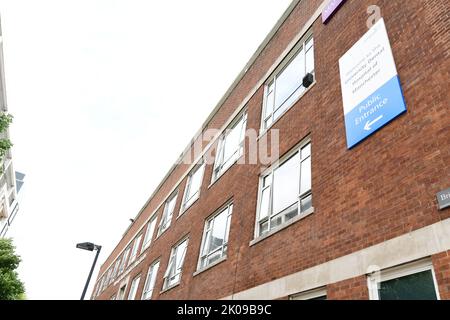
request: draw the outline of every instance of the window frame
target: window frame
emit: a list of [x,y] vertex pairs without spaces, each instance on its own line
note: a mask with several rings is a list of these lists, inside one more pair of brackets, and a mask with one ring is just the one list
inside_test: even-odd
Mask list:
[[439,292],[439,289],[432,261],[428,258],[397,266],[380,271],[367,275],[367,282],[370,300],[380,300],[379,293],[379,285],[384,282],[408,276],[427,271],[431,271],[432,278],[437,299],[437,300],[441,300]]
[[[202,158],[196,165],[192,168],[187,177],[186,185],[184,189],[183,196],[178,217],[182,215],[185,212],[199,199],[203,182],[205,170],[206,165]],[[190,192],[191,183],[192,181],[192,176],[196,173],[200,171],[198,170],[201,170],[200,177],[200,185],[198,190],[191,198],[187,199],[186,199],[188,192]]]
[[[283,229],[293,223],[306,217],[314,212],[314,207],[311,200],[311,207],[302,212],[301,209],[301,204],[302,200],[312,197],[313,192],[312,179],[312,142],[310,137],[307,137],[298,144],[260,174],[259,179],[257,205],[255,226],[254,235],[254,240],[263,239]],[[302,193],[298,190],[297,201],[298,214],[289,220],[285,220],[285,213],[294,206],[294,204],[275,214],[273,212],[273,176],[275,171],[297,154],[299,153],[299,190],[301,185],[301,166],[302,162],[309,158],[311,162],[311,185],[309,190]],[[263,190],[268,187],[270,187],[269,202],[268,207],[269,213],[266,218],[260,219]],[[270,227],[270,220],[278,215],[282,215],[283,222],[272,229]],[[309,144],[310,146],[310,155],[304,159],[301,158],[301,150]],[[269,223],[267,232],[260,234],[260,226],[265,220]],[[264,179],[270,175],[271,179],[270,186],[263,186]]]
[[[218,179],[228,171],[240,158],[244,154],[246,130],[247,130],[248,115],[247,108],[244,108],[230,123],[224,131],[220,135],[217,145],[212,174],[211,180],[211,184],[215,183]],[[240,141],[237,150],[233,153],[233,157],[237,153],[235,160],[229,161],[232,158],[230,157],[227,161],[225,166],[224,159],[224,151],[226,144],[226,139],[229,135],[232,129],[234,129],[241,120],[242,119],[243,123],[243,127],[241,133],[243,136],[240,135]]]
[[121,263],[119,267],[118,275],[120,275],[124,273],[128,266],[127,261],[129,257],[131,249],[131,247],[129,244],[128,246],[125,250],[122,256],[121,257]]
[[[165,273],[164,272],[163,281],[163,291],[166,291],[180,284],[181,282],[183,272],[183,268],[185,260],[187,253],[189,242],[189,237],[187,236],[185,237],[184,237],[174,245],[172,246],[171,251]],[[173,274],[169,279],[170,271],[171,267],[172,269],[172,263],[176,262],[176,255],[178,251],[179,246],[186,241],[186,247],[180,268],[180,272],[176,273],[177,269],[176,269],[175,270],[175,274]],[[179,280],[175,283],[169,285],[170,280],[169,280],[179,275]]]
[[325,287],[322,287],[294,294],[289,296],[289,300],[309,300],[316,299],[321,297],[325,297],[328,298],[326,285]]
[[[234,204],[231,200],[217,210],[205,220],[202,238],[197,266],[197,272],[204,270],[212,266],[221,261],[227,257],[229,236],[231,225],[231,221],[233,213]],[[216,218],[227,210],[227,217],[225,233],[226,240],[221,246],[206,254],[203,254],[204,248],[208,239],[206,235],[208,231],[212,231],[214,225],[208,229],[208,223]],[[211,263],[205,265],[201,265],[204,258],[208,259],[208,257],[218,251],[222,251],[221,255],[219,259]],[[226,246],[226,252],[223,251]]]
[[[136,300],[136,297],[138,297],[137,293],[139,288],[139,286],[141,279],[141,274],[139,274],[133,278],[130,284],[130,289],[128,293],[127,298],[126,300],[129,301]],[[134,287],[134,284],[136,284],[136,286],[134,290],[133,299],[130,299],[130,294],[131,294]]]
[[[164,203],[163,211],[161,217],[158,227],[157,238],[170,228],[172,222],[176,207],[178,198],[178,190],[174,190]],[[168,205],[173,199],[175,202],[172,213],[171,214],[166,227],[162,229],[162,224],[163,222],[166,218],[165,217],[168,211]]]
[[140,245],[142,241],[142,237],[143,235],[141,232],[139,235],[134,238],[129,257],[127,265],[127,267],[131,265],[134,261],[135,262],[140,253]]
[[[124,300],[126,292],[128,285],[129,284],[125,283],[124,284],[120,286],[117,294],[117,300]],[[123,292],[122,290],[123,288]]]
[[120,257],[115,261],[114,266],[114,270],[112,276],[113,281],[112,279],[112,283],[117,278],[120,264],[121,262],[121,257]]
[[[157,220],[158,216],[156,212],[155,214],[153,214],[149,220],[145,229],[145,234],[143,240],[142,239],[141,253],[145,251],[150,246],[153,241],[153,238],[158,228],[157,224]],[[150,237],[149,236],[149,229],[151,225],[154,221],[154,225],[152,233]]]
[[[306,51],[306,44],[311,38],[313,42],[312,48],[313,52],[314,66],[312,73],[314,77],[313,85],[316,81],[315,72],[315,35],[311,27],[301,38],[284,58],[271,75],[266,80],[264,83],[264,91],[261,116],[260,134],[262,134],[269,130],[269,128],[287,112],[311,87],[305,88],[303,92],[295,99],[275,118],[274,115],[277,110],[283,106],[302,85],[292,92],[276,110],[275,108],[276,80],[297,56],[301,51],[303,55],[305,72],[304,77],[307,73],[306,55],[311,48]],[[273,108],[270,116],[266,116],[266,112],[269,92],[269,88],[273,82],[274,89],[273,87],[274,97]],[[266,121],[270,118],[271,120],[270,124],[266,126]]]
[[[160,269],[160,264],[161,260],[162,259],[158,258],[149,266],[145,282],[143,289],[141,300],[151,300],[156,286],[157,277]],[[146,291],[147,287],[147,286],[151,280],[149,277],[150,275],[150,271],[154,272],[153,268],[156,266],[157,265],[158,265],[156,269],[156,274],[154,277],[155,281],[154,279],[153,287],[149,290]],[[151,291],[150,295],[146,298],[146,293],[148,292]]]

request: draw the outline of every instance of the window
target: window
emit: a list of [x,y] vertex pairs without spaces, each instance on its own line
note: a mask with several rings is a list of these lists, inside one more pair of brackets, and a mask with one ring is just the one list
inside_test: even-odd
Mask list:
[[275,75],[270,80],[266,86],[265,91],[262,126],[264,131],[274,122],[303,94],[306,89],[302,84],[304,76],[308,73],[314,74],[314,42],[312,34],[308,34],[304,39],[307,40],[301,40],[288,56],[285,60],[287,63],[282,62],[280,71],[275,71]]
[[433,269],[431,261],[427,260],[423,260],[404,266],[398,267],[383,271],[378,274],[370,275],[368,279],[369,291],[370,298],[373,300],[439,300],[439,295],[436,283]]
[[142,234],[140,234],[135,240],[132,248],[130,258],[128,262],[128,266],[129,265],[133,262],[134,262],[137,256],[138,251],[140,243],[142,238]]
[[143,292],[142,299],[144,300],[151,299],[156,280],[156,278],[158,271],[160,262],[158,261],[154,262],[149,268],[145,285]]
[[227,250],[228,236],[233,206],[232,203],[223,209],[217,214],[208,220],[206,222],[203,236],[201,252],[200,254],[199,269],[204,268],[213,263],[221,258],[226,256]]
[[121,263],[119,269],[119,276],[124,271],[128,256],[130,252],[130,247],[128,247],[125,251],[125,253],[123,254]]
[[166,201],[164,210],[159,226],[158,232],[158,236],[168,229],[171,223],[172,218],[176,203],[177,197],[177,192],[176,192]]
[[112,280],[113,282],[116,277],[117,277],[120,263],[121,259],[119,259],[121,258],[117,259],[114,266],[114,270],[112,276]]
[[140,276],[139,276],[135,278],[134,278],[131,284],[130,290],[128,295],[128,299],[126,300],[135,300],[138,287],[140,279]]
[[181,278],[181,273],[187,248],[188,240],[189,239],[185,239],[174,247],[172,249],[167,269],[164,275],[164,284],[163,288],[166,289],[176,285],[180,282]]
[[189,175],[188,178],[184,194],[183,201],[181,208],[180,215],[191,205],[198,199],[202,182],[205,165],[204,164],[196,165]]
[[311,144],[307,143],[288,156],[281,164],[262,176],[260,184],[258,223],[258,235],[263,235],[271,230],[284,224],[301,213],[305,215],[311,212],[312,208],[311,179]]
[[107,273],[107,274],[105,282],[105,287],[106,287],[111,283],[111,279],[113,268],[110,268]]
[[215,161],[213,175],[213,181],[217,180],[221,176],[243,153],[245,134],[247,118],[247,114],[248,113],[244,112],[233,121],[229,128],[225,130],[220,139],[218,145]]
[[120,287],[118,295],[117,300],[124,300],[126,288],[126,284],[125,284],[121,287]]
[[151,243],[153,235],[155,230],[157,219],[157,215],[155,214],[150,220],[150,222],[148,223],[142,247],[141,252],[148,248]]
[[102,280],[102,291],[104,291],[106,289],[107,285],[107,276],[106,273]]
[[97,286],[95,292],[94,297],[96,297],[100,294],[101,290],[101,279],[97,284]]
[[297,294],[290,296],[290,300],[327,300],[327,294],[326,287],[325,287],[323,288],[322,288],[311,290]]

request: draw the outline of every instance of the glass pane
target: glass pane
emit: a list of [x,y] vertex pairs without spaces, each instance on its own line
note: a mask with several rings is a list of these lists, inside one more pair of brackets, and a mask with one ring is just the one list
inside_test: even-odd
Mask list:
[[186,202],[195,196],[198,192],[201,186],[204,166],[202,164],[190,177],[188,189],[188,192],[186,196]]
[[260,224],[260,235],[261,235],[267,232],[269,230],[268,226],[269,227],[268,221],[266,221],[261,223]]
[[151,298],[152,294],[155,284],[156,280],[156,276],[159,268],[159,262],[158,262],[153,265],[150,268],[148,275],[146,286],[144,292],[144,299],[148,299]]
[[220,258],[221,258],[222,254],[222,251],[220,250],[217,251],[208,256],[208,265],[216,261]]
[[310,195],[301,200],[301,211],[304,212],[312,207],[312,196]]
[[268,186],[271,182],[271,179],[272,175],[270,174],[268,175],[267,176],[263,178],[263,187],[264,187]]
[[213,229],[211,234],[211,238],[209,252],[213,251],[217,248],[222,246],[224,242],[226,228],[227,226],[227,222],[228,210],[225,210],[217,216],[214,219]]
[[311,145],[310,143],[308,144],[302,148],[301,152],[301,156],[302,160],[306,158],[311,155]]
[[287,99],[295,90],[301,86],[304,74],[304,57],[303,50],[301,50],[286,67],[277,78],[276,81],[275,106],[275,110],[283,104]]
[[264,118],[266,118],[270,115],[272,114],[273,110],[274,100],[274,96],[275,96],[273,91],[272,91],[268,93],[267,98],[266,105],[265,114]]
[[271,218],[270,223],[270,229],[276,228],[277,226],[281,225],[283,221],[282,219],[282,215],[279,215],[273,218]]
[[240,137],[243,120],[242,118],[228,133],[226,137],[224,149],[224,164],[229,161],[233,161],[233,157],[238,150],[240,142]]
[[312,36],[306,41],[305,48],[307,50],[308,50],[313,47],[314,41],[313,37]]
[[282,106],[275,111],[274,115],[274,119],[276,119],[280,117],[284,111],[290,107],[302,94],[305,90],[306,89],[302,86],[301,86],[284,102]]
[[268,128],[272,123],[272,117],[268,118],[265,122],[265,128]]
[[168,202],[167,206],[168,216],[171,217],[173,213],[175,207],[177,196],[175,196]]
[[293,218],[298,215],[298,203],[296,203],[287,210],[286,210],[284,214],[285,214],[285,222]]
[[265,218],[269,215],[269,211],[270,193],[270,187],[268,187],[262,191],[261,199],[260,212],[259,220],[261,220]]
[[177,274],[173,276],[174,277],[169,278],[167,285],[167,287],[169,287],[178,283],[180,279],[180,274]]
[[187,246],[187,241],[183,241],[177,248],[176,253],[176,270],[181,269],[184,259],[185,253]]
[[314,69],[314,49],[313,47],[307,51],[306,54],[306,59],[305,57],[306,63],[306,73],[313,73]]
[[210,250],[210,245],[211,231],[207,231],[205,235],[205,239],[204,246],[202,253],[202,255],[207,255]]
[[156,225],[156,218],[153,218],[149,223],[147,228],[144,240],[143,249],[147,248],[150,244],[153,236]]
[[437,300],[436,292],[431,271],[426,271],[380,283],[379,296],[381,300]]
[[276,214],[280,212],[298,201],[299,189],[300,172],[299,167],[300,163],[299,156],[298,152],[274,171],[273,178],[273,202],[272,206],[273,210],[272,213]]
[[227,221],[227,225],[225,233],[225,240],[224,238],[225,245],[228,241],[228,238],[230,229],[231,217],[233,206],[234,205],[230,205],[230,206],[227,211],[227,216],[228,214]]
[[136,295],[137,290],[140,278],[137,278],[133,280],[132,283],[128,297],[128,300],[134,300]]
[[309,191],[311,188],[311,157],[306,158],[301,164],[301,179],[300,194],[302,194],[305,192]]

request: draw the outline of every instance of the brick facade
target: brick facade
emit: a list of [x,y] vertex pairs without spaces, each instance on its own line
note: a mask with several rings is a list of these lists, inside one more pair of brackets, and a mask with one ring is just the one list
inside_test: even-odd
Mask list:
[[[233,165],[215,184],[210,185],[213,165],[206,165],[199,199],[181,216],[176,220],[187,178],[182,178],[190,166],[185,164],[175,166],[102,266],[98,280],[142,228],[155,210],[160,220],[164,201],[180,179],[178,198],[171,227],[152,243],[141,262],[127,271],[128,285],[135,276],[142,275],[136,296],[141,297],[148,268],[157,257],[161,260],[153,297],[157,299],[216,299],[226,297],[381,243],[450,218],[450,210],[438,211],[435,194],[439,191],[450,187],[449,100],[450,59],[448,59],[449,33],[448,20],[450,9],[446,0],[422,1],[360,0],[346,2],[327,24],[323,24],[319,15],[312,25],[314,39],[316,84],[272,126],[280,133],[280,155],[284,154],[309,135],[312,143],[312,186],[314,213],[266,239],[250,246],[254,236],[259,180],[262,165]],[[368,5],[378,5],[385,21],[408,109],[406,113],[351,150],[347,150],[341,95],[338,60],[366,31],[367,9]],[[257,85],[290,43],[322,4],[322,0],[304,0],[299,2],[204,128],[221,128]],[[195,276],[205,219],[231,198],[234,206],[229,236],[227,260]],[[180,285],[160,294],[172,245],[189,233],[189,242]],[[327,285],[329,299],[368,299],[367,282],[364,275]],[[432,256],[442,300],[450,298],[449,251]],[[247,102],[248,117],[247,128],[260,129],[264,86],[259,86]],[[116,281],[95,298],[107,299],[116,294],[122,281]]]

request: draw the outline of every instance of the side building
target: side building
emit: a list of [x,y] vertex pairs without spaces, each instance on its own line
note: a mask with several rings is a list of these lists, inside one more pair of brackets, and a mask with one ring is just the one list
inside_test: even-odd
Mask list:
[[[450,129],[449,114],[450,26],[447,22],[450,10],[447,0],[413,0],[408,2],[383,0],[333,1],[325,0],[294,0],[204,123],[201,129],[151,196],[100,269],[91,299],[450,299],[450,211],[445,199],[450,187]],[[266,157],[262,156],[268,145],[277,147]],[[246,132],[257,132],[252,139]]]
[[[24,174],[14,172],[11,150],[8,150],[0,159],[0,238],[5,236],[17,213],[19,208],[17,198],[16,174],[23,184]],[[4,62],[3,57],[3,38],[1,28],[1,22],[0,24],[0,111],[3,115],[8,113],[5,84]],[[0,139],[9,139],[9,130],[7,129],[0,133]]]

